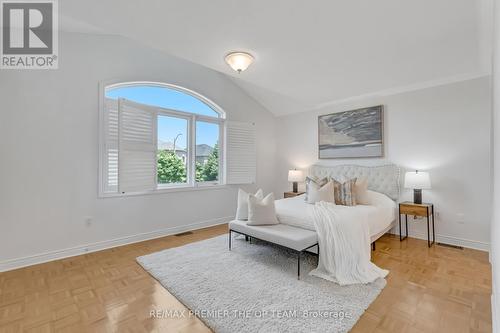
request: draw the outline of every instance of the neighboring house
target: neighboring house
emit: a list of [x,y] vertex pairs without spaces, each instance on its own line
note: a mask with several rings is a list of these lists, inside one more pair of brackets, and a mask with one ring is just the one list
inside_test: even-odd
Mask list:
[[[186,166],[187,157],[187,153],[185,149],[181,147],[177,146],[178,147],[175,147],[175,153],[183,162]],[[163,150],[172,151],[174,148],[174,146],[172,142],[167,142],[159,140],[158,145],[158,150]]]
[[203,164],[203,165],[207,163],[209,156],[212,152],[214,148],[206,144],[198,144],[200,145],[196,145],[196,162]]
[[[200,144],[196,146],[196,162],[203,164],[203,165],[207,163],[209,156],[212,152],[214,148],[206,144]],[[166,142],[160,140],[158,143],[158,150],[162,150],[173,151],[174,147],[172,142]],[[175,152],[178,157],[182,159],[183,163],[186,164],[187,157],[187,153],[185,149],[178,146],[175,148]]]

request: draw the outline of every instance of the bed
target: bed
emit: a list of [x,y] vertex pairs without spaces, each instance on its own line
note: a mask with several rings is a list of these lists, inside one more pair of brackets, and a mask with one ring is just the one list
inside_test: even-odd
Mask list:
[[399,197],[400,181],[400,168],[394,165],[370,167],[351,165],[342,165],[333,167],[316,166],[310,167],[309,174],[320,178],[331,177],[336,179],[365,178],[369,184],[365,204],[349,207],[323,202],[308,204],[304,199],[304,195],[275,201],[275,211],[280,223],[275,225],[250,226],[244,221],[233,220],[229,224],[229,250],[231,250],[232,232],[282,246],[295,251],[298,255],[297,276],[300,280],[300,263],[301,253],[310,252],[319,254],[318,267],[308,274],[344,285],[359,283],[368,283],[387,275],[388,271],[380,268],[370,261],[370,242],[374,250],[375,241],[396,225],[396,201]]
[[[315,229],[312,216],[313,205],[304,201],[304,194],[296,197],[278,200],[275,201],[276,213],[280,223],[296,227],[314,231]],[[334,207],[339,210],[361,210],[373,217],[369,220],[371,241],[372,243],[395,226],[396,210],[397,208],[395,202],[389,199],[389,205],[359,205],[352,207],[340,206]]]
[[[395,226],[397,214],[397,206],[395,201],[398,199],[400,192],[400,169],[396,165],[391,164],[387,165],[369,167],[354,165],[343,165],[331,167],[321,166],[312,166],[307,173],[312,176],[321,177],[330,177],[338,179],[346,178],[363,177],[368,180],[368,188],[371,193],[372,200],[369,205],[359,205],[351,207],[341,206],[334,207],[336,210],[361,211],[370,215],[369,223],[371,242],[375,241]],[[314,231],[315,228],[312,215],[313,205],[306,203],[303,194],[292,198],[282,199],[275,202],[276,213],[280,223],[292,226]]]

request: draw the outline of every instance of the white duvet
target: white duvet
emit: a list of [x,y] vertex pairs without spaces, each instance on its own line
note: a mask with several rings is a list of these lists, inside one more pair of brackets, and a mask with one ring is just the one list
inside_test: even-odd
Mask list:
[[[343,206],[335,206],[335,210],[348,210],[349,212],[363,211],[371,217],[368,221],[370,237],[375,237],[388,228],[392,224],[396,217],[396,206],[395,202],[383,194],[372,191],[368,191],[370,205],[359,205],[351,207]],[[281,223],[314,231],[316,230],[313,219],[313,215],[314,205],[304,201],[304,194],[296,197],[278,200],[275,201],[275,206],[277,217]]]
[[332,203],[322,202],[312,205],[305,202],[303,196],[276,201],[276,210],[278,218],[282,223],[317,231],[320,249],[320,255],[318,267],[309,274],[311,274],[343,285],[372,282],[378,278],[382,278],[389,274],[387,270],[381,269],[370,261],[371,250],[370,245],[372,237],[387,229],[391,225],[395,215],[395,203],[384,195],[376,192],[368,191],[369,205],[359,205],[351,207],[336,205]]

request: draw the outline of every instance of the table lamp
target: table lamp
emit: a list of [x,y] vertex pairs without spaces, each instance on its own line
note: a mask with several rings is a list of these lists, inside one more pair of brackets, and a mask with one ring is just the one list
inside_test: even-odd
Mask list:
[[298,182],[303,181],[303,173],[301,170],[297,170],[295,169],[293,170],[289,170],[288,175],[288,181],[293,183],[293,192],[296,193],[298,192]]
[[404,187],[410,189],[414,189],[414,204],[422,204],[422,189],[431,189],[431,184],[430,177],[428,172],[422,172],[417,170],[412,172],[406,172],[405,176],[405,180]]

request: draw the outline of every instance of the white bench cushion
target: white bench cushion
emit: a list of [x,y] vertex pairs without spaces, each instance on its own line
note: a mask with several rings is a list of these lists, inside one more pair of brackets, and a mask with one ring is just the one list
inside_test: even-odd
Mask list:
[[266,241],[287,247],[299,251],[301,251],[318,243],[318,240],[316,232],[283,224],[260,226],[250,226],[246,224],[246,221],[241,221],[235,220],[228,223],[231,230],[238,232]]

